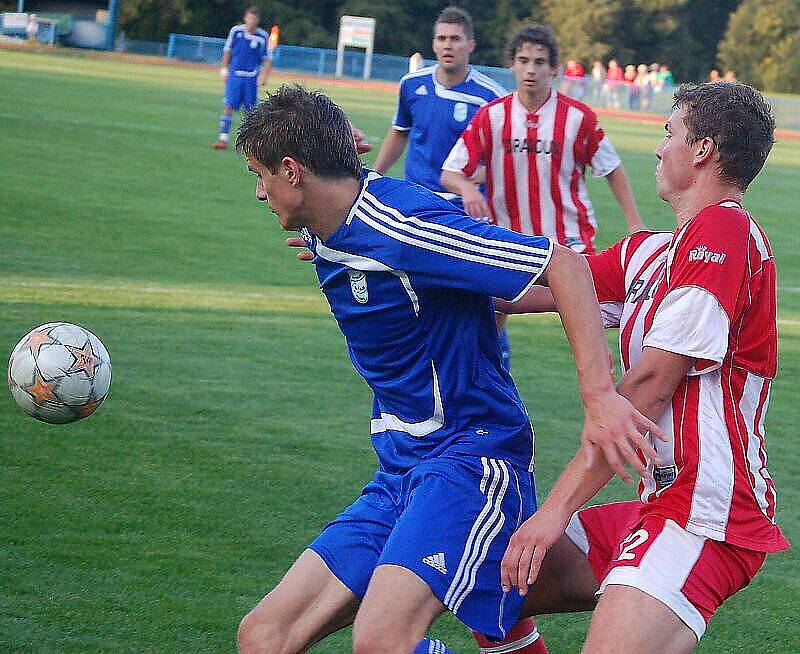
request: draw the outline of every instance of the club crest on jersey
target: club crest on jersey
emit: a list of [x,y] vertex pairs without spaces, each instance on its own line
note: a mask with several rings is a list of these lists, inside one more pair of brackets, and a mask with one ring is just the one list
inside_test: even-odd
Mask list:
[[465,121],[467,117],[467,107],[466,103],[461,102],[457,102],[454,106],[453,113],[453,117],[455,121],[461,122]]
[[696,247],[689,251],[688,258],[689,263],[697,261],[705,263],[715,263],[722,264],[726,257],[726,253],[720,253],[711,251],[704,245]]
[[361,271],[352,269],[348,271],[350,281],[351,291],[354,298],[359,304],[367,304],[369,297],[367,283],[367,279],[365,273]]

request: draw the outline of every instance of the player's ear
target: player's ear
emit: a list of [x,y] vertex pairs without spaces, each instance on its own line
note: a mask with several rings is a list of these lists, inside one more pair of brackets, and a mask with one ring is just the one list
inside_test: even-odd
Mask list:
[[469,39],[468,42],[469,48],[469,52],[470,54],[474,52],[476,45],[475,40],[473,39]]
[[712,138],[706,137],[698,140],[695,144],[695,152],[694,161],[695,165],[704,165],[718,159],[719,153],[718,149]]
[[298,186],[301,182],[305,171],[304,166],[293,158],[286,155],[281,161],[281,168],[280,172],[292,186]]

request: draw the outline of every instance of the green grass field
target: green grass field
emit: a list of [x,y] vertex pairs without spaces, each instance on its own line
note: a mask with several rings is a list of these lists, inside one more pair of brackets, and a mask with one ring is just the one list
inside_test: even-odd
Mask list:
[[[76,322],[96,332],[111,352],[114,374],[111,397],[92,418],[67,426],[48,426],[23,416],[6,392],[0,401],[0,652],[230,652],[239,619],[278,579],[329,518],[350,503],[376,466],[368,435],[370,394],[349,364],[343,340],[317,288],[313,269],[286,250],[275,216],[254,200],[254,179],[234,152],[213,152],[222,89],[216,71],[0,50],[0,352],[8,353],[19,338],[36,324],[57,320]],[[797,381],[800,376],[800,243],[797,235],[800,141],[779,143],[746,202],[771,236],[779,268],[781,364],[768,418],[770,468],[780,491],[779,519],[789,539],[800,543]],[[543,496],[578,444],[581,412],[569,351],[558,322],[550,317],[524,317],[511,321],[515,377],[537,426],[537,479]],[[752,585],[722,607],[699,650],[703,652],[800,652],[800,559],[796,549],[771,557]],[[659,228],[672,227],[671,212],[654,194],[652,152],[662,132],[657,126],[608,120],[603,123],[624,158],[645,221]],[[377,146],[391,119],[395,100],[392,92],[325,86]],[[588,615],[543,617],[539,623],[552,653],[579,652]],[[605,183],[589,181],[601,227],[601,245],[619,239],[625,227]],[[476,651],[469,634],[447,616],[433,630],[458,652]],[[346,631],[316,647],[315,652],[347,652],[350,634]],[[615,482],[602,498],[633,498],[633,490]]]

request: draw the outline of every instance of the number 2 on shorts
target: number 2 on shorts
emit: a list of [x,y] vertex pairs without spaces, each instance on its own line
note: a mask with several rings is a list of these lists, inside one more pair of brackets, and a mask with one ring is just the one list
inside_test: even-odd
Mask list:
[[620,545],[621,545],[621,552],[616,561],[634,560],[637,556],[631,551],[648,540],[650,534],[644,529],[640,529],[625,538]]

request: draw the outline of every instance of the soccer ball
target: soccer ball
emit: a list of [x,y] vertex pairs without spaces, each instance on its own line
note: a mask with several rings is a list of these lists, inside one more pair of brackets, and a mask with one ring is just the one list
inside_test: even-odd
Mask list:
[[8,369],[8,381],[11,392],[16,402],[25,413],[39,420],[49,423],[67,423],[86,417],[93,413],[108,395],[111,381],[111,365],[107,350],[96,336],[80,326],[63,322],[54,322],[38,326],[21,339],[11,353]]

